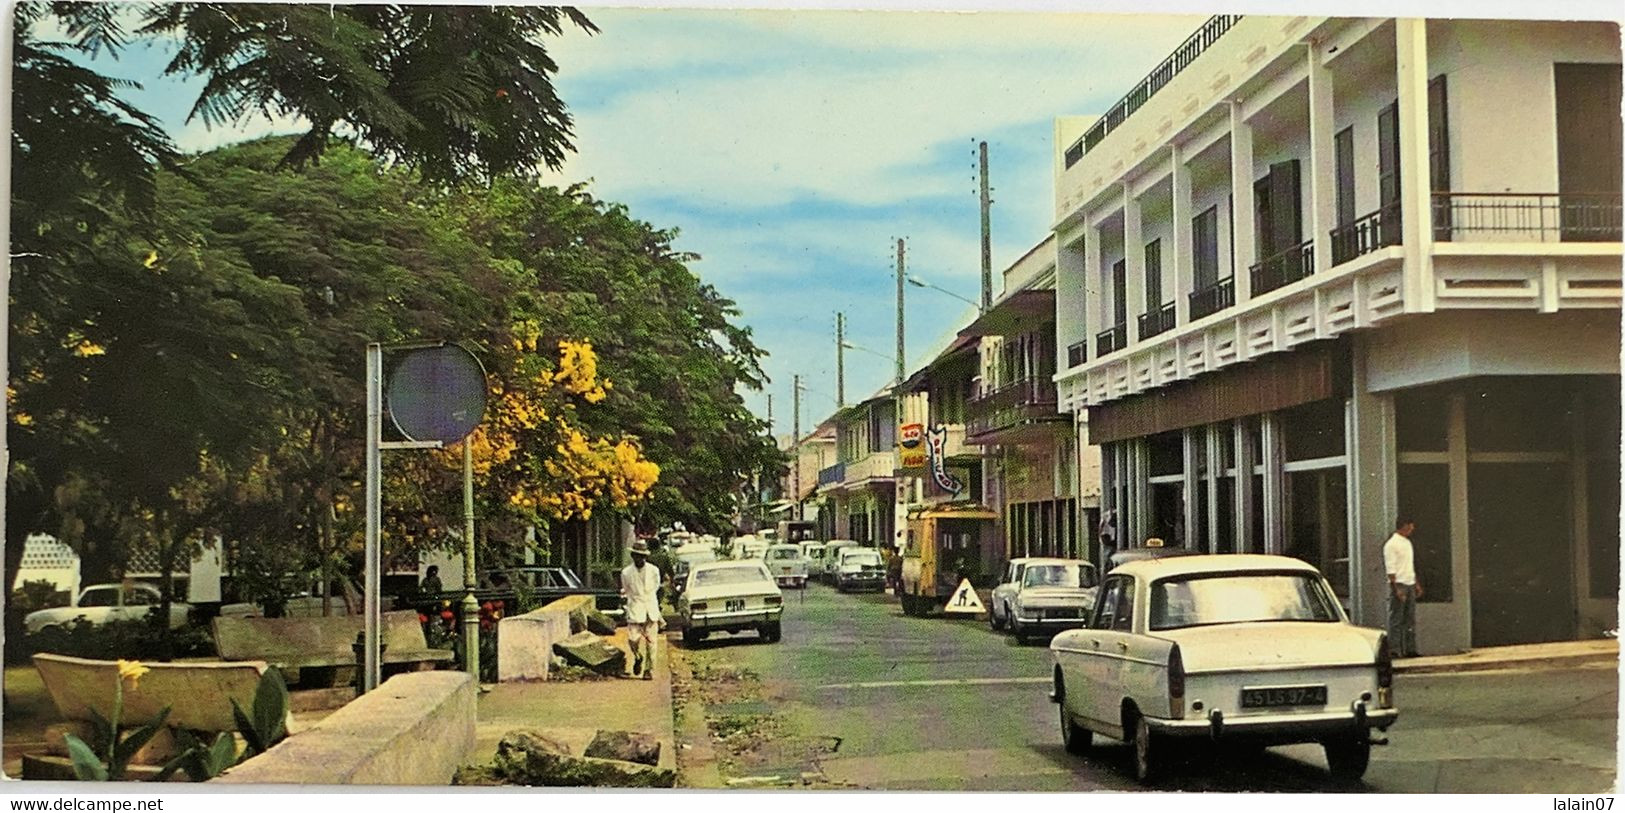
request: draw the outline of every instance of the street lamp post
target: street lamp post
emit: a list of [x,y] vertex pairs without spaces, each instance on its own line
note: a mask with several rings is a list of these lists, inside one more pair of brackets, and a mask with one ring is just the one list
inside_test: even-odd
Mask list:
[[922,288],[929,288],[950,296],[977,308],[978,312],[984,312],[984,306],[971,299],[949,290],[928,282],[915,275],[909,274],[905,280],[911,285]]

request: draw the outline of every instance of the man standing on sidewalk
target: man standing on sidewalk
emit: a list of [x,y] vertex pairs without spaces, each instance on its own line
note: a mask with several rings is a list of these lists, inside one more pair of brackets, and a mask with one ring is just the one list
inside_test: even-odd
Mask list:
[[634,657],[632,676],[652,679],[653,657],[661,614],[658,595],[661,579],[658,568],[648,562],[650,551],[646,542],[640,539],[633,542],[630,548],[632,563],[621,570],[620,591],[625,604],[625,617],[628,633],[628,643]]
[[1416,602],[1424,592],[1415,574],[1414,549],[1410,538],[1416,526],[1410,519],[1402,517],[1396,523],[1396,531],[1383,545],[1383,555],[1390,588],[1388,604],[1388,631],[1391,651],[1398,657],[1414,657],[1418,656],[1415,629]]

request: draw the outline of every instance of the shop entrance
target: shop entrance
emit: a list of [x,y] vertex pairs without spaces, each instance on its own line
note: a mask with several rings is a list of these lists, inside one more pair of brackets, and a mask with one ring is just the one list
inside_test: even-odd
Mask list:
[[1576,636],[1576,599],[1572,575],[1572,552],[1570,464],[1555,462],[1470,463],[1468,470],[1472,643],[1474,647],[1570,640]]

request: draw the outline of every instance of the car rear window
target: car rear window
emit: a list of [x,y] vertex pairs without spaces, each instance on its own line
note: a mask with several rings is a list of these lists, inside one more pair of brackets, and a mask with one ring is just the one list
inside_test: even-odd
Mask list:
[[776,560],[792,559],[796,559],[800,558],[800,551],[796,549],[773,549],[768,552],[768,558]]
[[1152,584],[1150,615],[1150,629],[1163,630],[1221,624],[1280,621],[1334,622],[1340,620],[1335,601],[1318,575],[1300,573],[1219,573],[1161,580]]
[[881,560],[880,556],[877,552],[871,551],[856,551],[845,554],[842,559],[842,564],[852,564],[861,566],[868,565],[881,565]]
[[770,576],[759,566],[737,566],[702,570],[694,573],[694,585],[699,586],[711,586],[727,584],[745,583],[769,580]]
[[1026,567],[1022,579],[1023,585],[1029,587],[1056,587],[1069,588],[1092,587],[1096,584],[1093,567],[1087,564],[1030,565]]

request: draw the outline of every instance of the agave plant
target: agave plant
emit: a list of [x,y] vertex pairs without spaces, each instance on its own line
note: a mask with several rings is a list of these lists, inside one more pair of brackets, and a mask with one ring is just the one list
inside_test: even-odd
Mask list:
[[110,718],[104,718],[92,709],[94,747],[72,734],[66,734],[65,740],[75,775],[80,781],[121,781],[133,756],[153,738],[164,725],[171,707],[165,706],[153,721],[121,737],[120,732],[125,685],[134,691],[138,686],[140,677],[151,670],[138,661],[119,660],[117,663],[119,678],[115,685],[114,701]]

